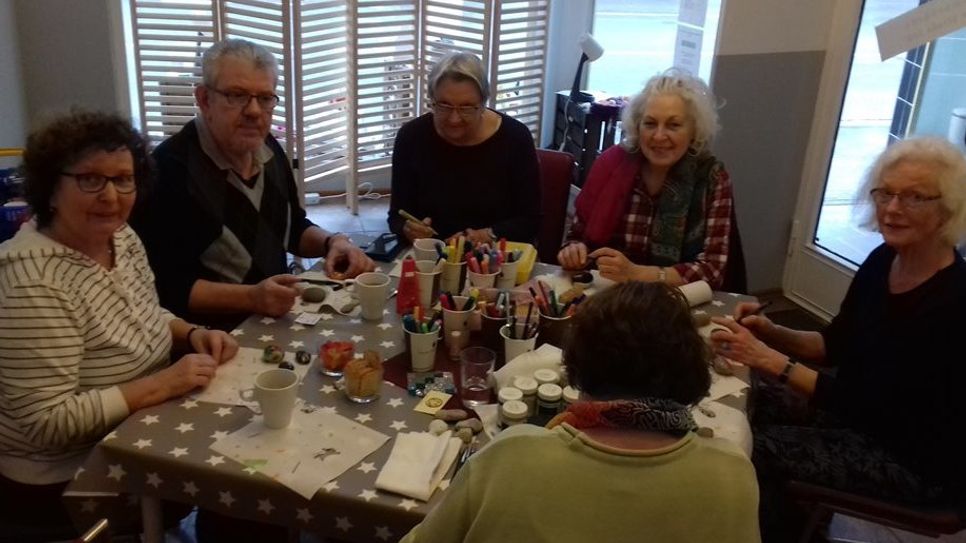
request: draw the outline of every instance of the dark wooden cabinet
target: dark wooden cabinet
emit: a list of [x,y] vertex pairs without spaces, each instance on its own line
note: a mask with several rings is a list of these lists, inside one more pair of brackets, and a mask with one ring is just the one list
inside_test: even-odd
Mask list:
[[621,107],[596,102],[579,104],[569,100],[569,91],[558,91],[556,95],[555,120],[552,148],[570,153],[574,156],[577,164],[577,173],[576,186],[581,187],[594,161],[601,152],[619,141],[618,121],[620,120]]

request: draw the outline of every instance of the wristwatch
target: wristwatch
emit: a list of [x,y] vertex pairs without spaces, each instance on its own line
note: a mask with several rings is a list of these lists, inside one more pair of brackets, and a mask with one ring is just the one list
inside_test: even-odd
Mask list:
[[791,372],[794,366],[798,363],[790,359],[789,359],[784,367],[782,371],[777,378],[779,383],[786,384],[789,378]]

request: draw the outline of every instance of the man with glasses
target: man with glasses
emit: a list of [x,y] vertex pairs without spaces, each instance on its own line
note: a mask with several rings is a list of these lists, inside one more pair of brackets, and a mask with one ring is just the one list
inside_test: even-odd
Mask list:
[[177,134],[160,144],[153,154],[160,172],[156,190],[136,209],[131,221],[147,248],[162,304],[177,314],[194,318],[198,322],[230,330],[250,313],[281,316],[291,308],[297,295],[295,276],[286,274],[286,252],[306,257],[325,257],[326,272],[332,277],[351,277],[373,268],[373,262],[344,235],[326,232],[306,218],[290,163],[279,143],[269,134],[273,109],[277,104],[277,60],[267,49],[245,40],[231,39],[214,44],[202,57],[203,83],[194,90],[200,113]]
[[[500,237],[516,241],[533,242],[536,237],[541,215],[539,169],[532,135],[525,125],[509,116],[487,108],[490,88],[481,60],[471,53],[458,52],[445,55],[430,72],[428,84],[428,97],[432,104],[432,112],[406,123],[399,131],[395,140],[392,165],[392,191],[388,220],[391,231],[412,240],[423,237],[434,237],[434,230],[443,238],[465,233],[472,242],[487,242]],[[399,213],[400,209],[422,219],[422,223],[404,219]]]

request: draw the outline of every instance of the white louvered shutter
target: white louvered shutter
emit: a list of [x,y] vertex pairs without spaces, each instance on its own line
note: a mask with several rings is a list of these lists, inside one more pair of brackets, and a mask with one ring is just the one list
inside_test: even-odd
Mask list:
[[300,107],[296,108],[296,125],[301,167],[307,190],[323,190],[330,188],[323,183],[337,176],[344,176],[348,168],[348,107],[347,103],[348,83],[347,67],[348,63],[347,48],[348,20],[345,0],[310,0],[301,2],[294,8],[294,84]]
[[395,135],[402,124],[426,111],[426,82],[429,69],[445,54],[457,49],[477,54],[489,69],[491,95],[488,105],[524,121],[538,140],[548,32],[549,0],[130,0],[142,127],[155,143],[179,131],[196,113],[192,89],[201,81],[201,53],[223,37],[243,38],[266,46],[279,60],[277,92],[281,100],[273,115],[272,132],[282,141],[292,159],[298,161],[301,177],[308,191],[328,191],[345,186],[349,206],[355,211],[359,174],[388,170]]
[[141,128],[153,142],[157,143],[180,130],[182,126],[193,118],[196,110],[193,94],[195,85],[201,81],[200,57],[204,51],[220,38],[215,22],[215,0],[185,0],[177,2],[158,0],[131,0],[132,30],[136,74],[140,98]]
[[502,1],[496,0],[494,4],[494,41],[489,66],[492,107],[517,119],[528,127],[536,141],[540,141],[541,118],[546,67],[546,58],[549,29],[549,0]]

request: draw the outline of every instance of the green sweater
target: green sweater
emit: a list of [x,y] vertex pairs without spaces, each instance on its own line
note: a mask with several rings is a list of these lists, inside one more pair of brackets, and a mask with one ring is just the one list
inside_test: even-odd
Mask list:
[[736,447],[721,440],[700,438],[691,433],[670,447],[646,451],[616,449],[591,440],[566,424],[550,430],[524,424],[507,430],[468,462],[451,483],[442,502],[401,541],[406,542],[589,542],[620,542],[625,541],[746,543],[760,541],[757,518],[758,490],[752,463]]

